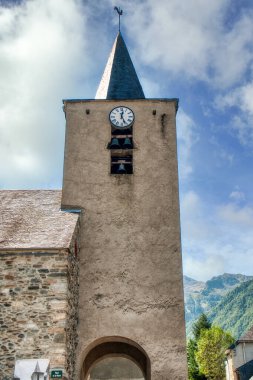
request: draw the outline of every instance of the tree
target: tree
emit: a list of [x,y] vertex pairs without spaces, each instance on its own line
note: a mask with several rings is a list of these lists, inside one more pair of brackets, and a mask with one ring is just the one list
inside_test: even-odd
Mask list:
[[200,373],[198,364],[196,360],[197,344],[197,343],[195,340],[191,339],[188,341],[187,348],[187,352],[188,372],[188,379],[191,380],[206,380],[206,377],[202,374]]
[[212,326],[205,314],[202,314],[198,319],[193,326],[193,331],[194,339],[190,339],[187,345],[187,352],[188,372],[189,380],[206,380],[206,376],[200,372],[199,366],[196,360],[197,344],[200,334],[203,329],[208,329]]
[[198,319],[193,326],[192,331],[193,331],[194,339],[197,341],[199,338],[202,330],[205,329],[209,329],[211,328],[211,324],[206,315],[207,314],[202,313]]
[[196,360],[199,366],[200,372],[204,374],[208,380],[225,380],[225,351],[234,341],[233,337],[228,333],[224,331],[218,326],[214,326],[209,329],[201,329],[200,336],[197,345]]

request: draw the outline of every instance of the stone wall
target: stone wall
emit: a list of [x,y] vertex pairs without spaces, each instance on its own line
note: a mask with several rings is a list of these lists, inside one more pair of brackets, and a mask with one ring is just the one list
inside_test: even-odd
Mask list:
[[0,295],[0,334],[1,338],[0,351],[0,380],[7,380],[12,379],[16,359],[43,358],[50,358],[50,368],[62,368],[66,377],[72,380],[74,364],[74,351],[77,344],[76,328],[77,322],[78,284],[78,241],[74,239],[70,249],[47,251],[24,251],[0,252],[0,259],[1,272],[0,277],[1,288]]
[[67,314],[66,335],[66,372],[70,380],[74,379],[75,375],[76,359],[76,349],[78,342],[77,328],[78,322],[78,312],[79,290],[79,253],[80,249],[79,234],[78,232],[79,228],[79,223],[77,229],[75,236],[72,241],[70,249],[70,253],[68,256],[68,290],[67,294],[68,308]]

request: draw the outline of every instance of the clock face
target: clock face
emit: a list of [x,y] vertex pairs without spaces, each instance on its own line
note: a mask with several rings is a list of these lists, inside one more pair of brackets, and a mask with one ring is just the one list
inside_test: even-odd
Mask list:
[[124,129],[129,127],[133,124],[134,120],[134,114],[132,110],[127,107],[123,106],[118,106],[111,111],[109,115],[109,119],[112,125],[117,128],[120,129]]

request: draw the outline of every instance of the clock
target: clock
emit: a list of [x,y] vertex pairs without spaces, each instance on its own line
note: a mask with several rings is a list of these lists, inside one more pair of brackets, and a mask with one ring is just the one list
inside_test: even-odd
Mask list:
[[112,125],[116,128],[121,129],[125,129],[129,127],[133,124],[134,120],[134,115],[133,111],[129,108],[124,106],[118,106],[111,110],[110,114],[109,115],[109,119]]

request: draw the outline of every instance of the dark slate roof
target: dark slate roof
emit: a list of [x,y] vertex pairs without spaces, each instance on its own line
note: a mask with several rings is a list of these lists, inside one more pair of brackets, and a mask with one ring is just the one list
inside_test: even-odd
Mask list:
[[237,342],[239,343],[242,342],[253,342],[253,326],[251,326],[251,327],[243,336],[239,338]]
[[251,360],[240,367],[236,369],[236,371],[240,376],[240,380],[249,380],[253,374],[253,360]]
[[0,228],[0,251],[20,249],[55,249],[68,248],[70,244],[78,219],[78,215],[66,212],[60,211],[61,201],[61,191],[57,190],[2,190],[0,193],[0,215],[1,219]]
[[131,59],[125,43],[122,36],[120,32],[119,32],[114,43],[113,47],[108,60],[106,67],[96,94],[96,99],[144,99],[145,97],[140,83]]

